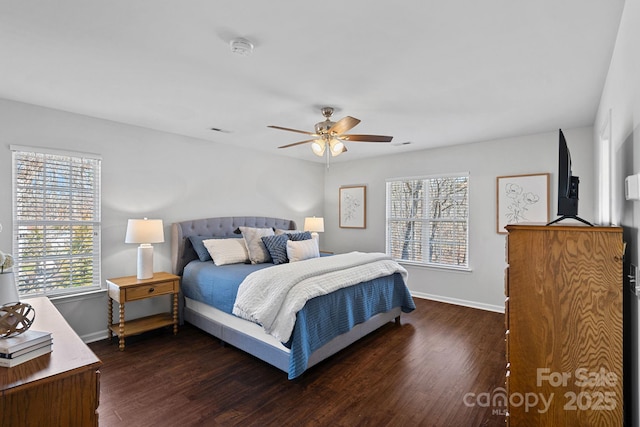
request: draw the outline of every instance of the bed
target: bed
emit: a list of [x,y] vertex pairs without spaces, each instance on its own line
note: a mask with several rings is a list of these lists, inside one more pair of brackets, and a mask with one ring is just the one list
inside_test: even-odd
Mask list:
[[[236,244],[233,239],[243,239],[238,230],[249,228],[275,230],[292,237],[297,225],[291,220],[267,217],[248,217],[244,216],[200,219],[173,223],[171,230],[171,253],[172,271],[181,277],[180,318],[218,338],[288,373],[288,379],[297,378],[306,370],[389,322],[400,324],[401,312],[411,312],[415,306],[406,285],[406,270],[393,268],[394,261],[374,261],[385,262],[384,276],[354,283],[354,272],[340,288],[311,298],[296,312],[290,335],[265,332],[268,323],[258,319],[248,320],[241,317],[238,305],[243,301],[245,284],[261,275],[279,283],[293,282],[293,269],[314,265],[323,273],[329,272],[327,265],[341,264],[351,257],[376,258],[375,254],[345,254],[325,256],[309,260],[274,265],[276,257],[271,262],[216,264],[211,260],[205,260],[199,241]],[[323,284],[342,281],[341,272],[333,271],[317,279]],[[309,274],[305,273],[301,277],[308,278]],[[354,266],[361,269],[367,266]]]

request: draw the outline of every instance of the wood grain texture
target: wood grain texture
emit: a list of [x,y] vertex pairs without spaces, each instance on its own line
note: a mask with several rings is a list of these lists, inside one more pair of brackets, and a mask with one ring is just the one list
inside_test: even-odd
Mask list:
[[99,368],[102,361],[88,348],[66,322],[50,301],[46,298],[32,298],[27,301],[36,309],[36,316],[32,329],[52,332],[53,348],[52,352],[11,368],[0,368],[0,426],[98,426],[97,408],[99,401]]
[[[109,340],[115,333],[119,338],[119,350],[124,351],[126,337],[169,325],[173,325],[174,335],[178,330],[178,321],[177,302],[180,289],[180,277],[166,272],[156,272],[151,279],[139,279],[135,276],[128,276],[105,280],[109,298],[107,302],[108,316],[108,334]],[[125,303],[151,298],[164,295],[172,295],[172,313],[166,313],[125,321]],[[119,302],[118,322],[112,324],[113,306],[114,301]]]
[[534,395],[551,401],[547,408],[541,403],[536,405],[516,404],[510,406],[510,423],[517,426],[539,425],[570,426],[615,426],[623,424],[622,307],[622,230],[616,227],[552,226],[508,226],[508,330],[509,394],[529,397],[533,403]]
[[[282,371],[230,346],[223,346],[214,338],[188,324],[182,327],[178,335],[167,339],[170,329],[151,332],[131,338],[124,353],[117,351],[117,345],[104,341],[89,345],[102,359],[100,416],[101,426],[295,426],[504,426],[504,416],[500,409],[476,405],[478,393],[491,393],[504,383],[504,320],[501,314],[420,299],[416,299],[417,311],[403,315],[401,326],[390,323],[309,370],[298,379],[289,382]],[[464,404],[467,393],[474,393],[466,400],[474,406]]]

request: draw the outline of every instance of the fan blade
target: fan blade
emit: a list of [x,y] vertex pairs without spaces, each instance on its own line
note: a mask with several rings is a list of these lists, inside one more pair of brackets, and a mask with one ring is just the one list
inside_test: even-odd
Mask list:
[[360,123],[360,120],[350,116],[346,116],[338,121],[329,129],[329,134],[334,133],[340,135],[356,126],[356,125]]
[[282,127],[278,126],[270,125],[266,127],[288,131],[310,135],[316,137],[320,136],[314,133],[305,131]]
[[349,135],[341,135],[340,138],[351,142],[390,142],[393,138],[392,136],[372,135],[353,134]]
[[315,139],[309,139],[311,140],[306,140],[284,145],[277,148],[286,148],[303,144],[315,141]]

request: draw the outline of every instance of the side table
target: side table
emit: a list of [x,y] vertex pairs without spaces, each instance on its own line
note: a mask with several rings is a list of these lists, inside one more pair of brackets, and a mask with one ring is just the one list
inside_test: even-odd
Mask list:
[[[152,279],[137,279],[136,275],[105,280],[108,287],[108,331],[110,341],[114,333],[119,339],[119,350],[123,352],[125,345],[125,337],[139,334],[151,330],[172,325],[174,334],[177,334],[178,326],[178,298],[180,277],[166,272],[155,273]],[[173,306],[171,312],[157,314],[136,319],[125,321],[125,303],[168,294],[173,294]],[[113,323],[113,301],[119,302],[119,323]]]

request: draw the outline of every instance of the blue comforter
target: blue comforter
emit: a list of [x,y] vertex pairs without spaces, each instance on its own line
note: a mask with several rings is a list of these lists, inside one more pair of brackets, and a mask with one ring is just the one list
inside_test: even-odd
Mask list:
[[[284,345],[291,349],[288,375],[289,379],[295,378],[304,372],[311,354],[335,337],[347,332],[356,325],[366,321],[376,314],[385,312],[400,306],[403,312],[409,312],[415,309],[415,304],[400,274],[395,274],[354,285],[310,300],[297,315],[292,337],[289,342]],[[211,262],[192,261],[185,267],[180,288],[186,297],[205,303],[231,314],[239,285],[249,273],[260,269],[272,267],[274,264],[239,264],[216,266]]]
[[316,350],[333,338],[349,331],[356,325],[365,322],[376,314],[387,312],[396,307],[401,307],[402,311],[406,313],[415,310],[415,304],[400,274],[396,272],[394,275],[376,279],[338,290],[329,294],[317,297],[308,301],[303,309],[298,312],[291,340],[286,344],[291,350],[289,362],[289,380],[301,375],[306,370],[309,357]]
[[190,262],[184,269],[181,285],[181,290],[186,297],[205,303],[229,314],[232,314],[233,306],[235,301],[238,288],[241,283],[247,275],[253,272],[264,268],[273,267],[273,264],[264,263],[260,264],[233,264],[217,266],[211,261],[204,262],[196,260]]

